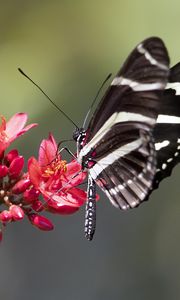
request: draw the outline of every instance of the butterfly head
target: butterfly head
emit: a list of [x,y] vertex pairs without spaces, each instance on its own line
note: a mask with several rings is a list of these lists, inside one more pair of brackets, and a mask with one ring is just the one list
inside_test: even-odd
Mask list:
[[77,143],[78,141],[81,137],[82,136],[85,134],[85,130],[82,128],[77,128],[77,126],[73,132],[73,138]]
[[76,127],[73,133],[73,138],[77,143],[77,153],[79,153],[79,152],[82,148],[84,146],[84,142],[86,137],[86,130],[83,128],[78,128]]

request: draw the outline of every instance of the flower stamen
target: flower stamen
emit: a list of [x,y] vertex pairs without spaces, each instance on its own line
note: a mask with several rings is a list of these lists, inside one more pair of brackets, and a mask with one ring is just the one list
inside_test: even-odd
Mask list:
[[44,171],[44,172],[43,176],[46,177],[51,177],[53,175],[58,173],[59,172],[63,172],[63,173],[67,171],[67,161],[63,160],[58,160],[58,159],[54,161],[48,166],[46,168]]

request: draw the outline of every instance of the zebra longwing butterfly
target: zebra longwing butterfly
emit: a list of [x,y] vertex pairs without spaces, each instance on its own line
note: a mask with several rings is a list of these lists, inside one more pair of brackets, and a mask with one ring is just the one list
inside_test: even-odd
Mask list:
[[158,186],[160,181],[171,174],[172,168],[179,162],[180,140],[179,134],[180,130],[180,63],[170,69],[169,66],[169,59],[167,50],[162,40],[156,37],[151,37],[140,43],[132,52],[121,69],[111,83],[95,112],[86,130],[82,128],[77,130],[74,134],[74,138],[77,142],[77,158],[83,169],[88,170],[88,197],[86,209],[85,226],[85,234],[87,239],[91,240],[95,231],[96,215],[96,184],[103,190],[111,202],[114,206],[123,210],[136,207],[149,197],[150,193]]

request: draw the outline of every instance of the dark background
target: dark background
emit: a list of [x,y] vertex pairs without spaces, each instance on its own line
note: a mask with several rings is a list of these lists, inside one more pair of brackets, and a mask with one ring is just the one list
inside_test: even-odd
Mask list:
[[[180,59],[180,2],[163,0],[105,1],[79,1],[36,1],[0,0],[0,85],[1,113],[8,118],[17,111],[24,111],[28,113],[30,122],[38,122],[40,126],[15,143],[18,148],[26,158],[37,153],[40,142],[51,131],[58,141],[71,137],[73,126],[60,114],[51,105],[42,94],[18,73],[17,68],[21,67],[41,85],[61,108],[80,125],[100,84],[109,72],[115,74],[126,57],[135,45],[145,38],[154,35],[162,37],[169,49],[172,65]],[[136,209],[125,213],[114,209],[102,193],[97,210],[97,230],[93,242],[86,241],[83,233],[84,209],[71,217],[51,216],[56,226],[54,232],[46,233],[37,230],[26,221],[9,225],[0,248],[0,299],[26,299],[101,300],[138,300],[151,299],[176,300],[180,298],[180,191],[179,180],[180,170],[178,166],[170,178],[166,179],[151,196],[150,201]]]

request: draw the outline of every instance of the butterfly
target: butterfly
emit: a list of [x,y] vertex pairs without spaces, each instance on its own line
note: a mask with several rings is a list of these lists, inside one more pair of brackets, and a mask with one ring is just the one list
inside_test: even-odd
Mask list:
[[88,240],[92,240],[95,231],[96,221],[96,184],[103,191],[115,207],[124,210],[136,207],[146,200],[154,189],[158,187],[160,181],[170,175],[173,167],[179,162],[180,152],[180,139],[179,135],[180,131],[180,63],[171,68],[169,66],[169,58],[168,53],[163,41],[157,37],[151,37],[138,44],[129,56],[120,70],[112,81],[105,94],[94,113],[86,129],[82,128],[76,130],[73,136],[77,143],[77,160],[82,165],[82,169],[88,171],[88,177],[87,200],[85,222],[85,235]]

